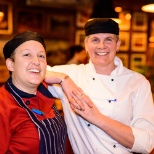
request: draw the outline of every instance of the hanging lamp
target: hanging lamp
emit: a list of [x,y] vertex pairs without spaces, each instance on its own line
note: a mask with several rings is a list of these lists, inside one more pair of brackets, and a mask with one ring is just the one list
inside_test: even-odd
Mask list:
[[154,13],[154,0],[145,0],[144,4],[141,9],[142,11],[147,12]]
[[120,23],[120,21],[118,11],[117,13],[114,9],[113,2],[113,0],[96,0],[93,6],[93,10],[91,14],[91,18],[110,18],[114,20],[118,23]]

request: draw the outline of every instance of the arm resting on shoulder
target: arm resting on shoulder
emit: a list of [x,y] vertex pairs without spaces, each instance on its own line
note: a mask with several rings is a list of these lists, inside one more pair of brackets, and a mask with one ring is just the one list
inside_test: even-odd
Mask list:
[[84,105],[82,104],[87,103],[91,108],[92,106],[92,102],[88,96],[84,94],[85,93],[81,90],[82,89],[78,87],[69,76],[63,73],[55,72],[46,70],[46,75],[44,80],[47,84],[51,85],[49,84],[54,84],[56,83],[61,85],[63,90],[65,93],[70,103],[75,107],[79,109],[84,110]]

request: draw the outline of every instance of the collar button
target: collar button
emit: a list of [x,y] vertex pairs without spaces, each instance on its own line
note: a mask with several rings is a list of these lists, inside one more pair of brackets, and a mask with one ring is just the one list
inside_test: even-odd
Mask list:
[[26,105],[29,105],[30,103],[30,101],[28,99],[26,102]]

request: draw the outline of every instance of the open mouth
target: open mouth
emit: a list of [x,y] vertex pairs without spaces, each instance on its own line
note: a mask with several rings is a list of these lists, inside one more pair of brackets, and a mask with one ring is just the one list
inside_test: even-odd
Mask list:
[[102,56],[107,55],[109,53],[107,52],[98,52],[95,54]]
[[39,73],[41,72],[37,69],[31,69],[27,71],[35,73]]

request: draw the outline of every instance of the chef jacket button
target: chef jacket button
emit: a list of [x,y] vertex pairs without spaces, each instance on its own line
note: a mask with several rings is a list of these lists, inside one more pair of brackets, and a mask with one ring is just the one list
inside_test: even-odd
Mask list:
[[88,127],[90,127],[90,124],[87,124]]
[[114,148],[116,148],[116,145],[113,145]]
[[30,101],[28,99],[26,102],[26,105],[29,105],[30,103]]
[[114,81],[114,79],[111,79],[111,81]]
[[95,78],[92,79],[95,80]]

